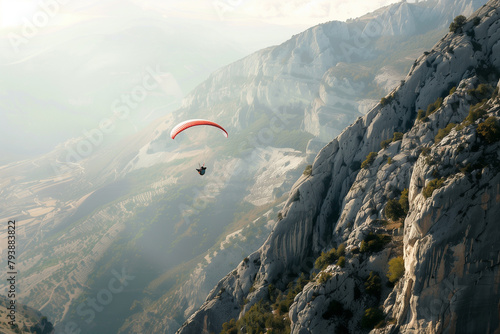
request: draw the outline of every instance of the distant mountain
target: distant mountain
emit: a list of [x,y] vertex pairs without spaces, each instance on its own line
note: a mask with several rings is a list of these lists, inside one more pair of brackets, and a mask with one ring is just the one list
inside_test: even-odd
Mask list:
[[[18,219],[21,234],[27,239],[20,246],[23,290],[19,298],[51,316],[58,329],[73,321],[82,332],[103,333],[143,333],[174,332],[203,302],[212,287],[250,253],[258,249],[283,215],[280,211],[288,198],[290,188],[299,177],[310,172],[308,166],[322,147],[358,117],[363,115],[401,80],[417,56],[434,45],[455,15],[452,6],[463,9],[479,6],[472,1],[450,2],[396,3],[362,18],[347,22],[330,22],[311,28],[280,45],[262,50],[216,71],[184,100],[182,108],[159,119],[143,130],[117,143],[108,144],[105,138],[114,134],[106,122],[85,132],[84,136],[60,144],[54,151],[39,158],[14,163],[0,167],[0,206],[1,218]],[[196,117],[212,119],[224,125],[230,133],[228,139],[208,130],[193,131],[172,141],[168,133],[177,122]],[[119,293],[112,293],[108,286],[117,274],[131,278]],[[198,163],[208,164],[207,175],[200,179],[194,170]],[[91,301],[109,292],[113,298],[92,308]],[[410,19],[422,28],[422,34],[407,23]],[[115,115],[114,122],[124,121]]]
[[[286,107],[294,114],[299,114],[301,119],[301,129],[305,130],[326,143],[359,116],[365,114],[381,97],[387,93],[406,75],[412,60],[435,43],[457,14],[469,15],[485,1],[428,1],[416,3],[402,2],[385,7],[357,19],[346,22],[333,21],[313,27],[278,46],[265,49],[219,70],[214,73],[185,99],[183,107],[192,112],[215,109],[220,117],[227,113],[236,129],[244,128],[258,117],[252,108],[259,105],[276,109]],[[232,107],[235,102],[237,107],[236,116]]]
[[270,327],[277,333],[435,333],[486,333],[500,330],[498,307],[500,236],[497,226],[500,196],[500,1],[492,0],[466,19],[457,17],[449,32],[430,50],[416,60],[405,79],[366,115],[359,118],[319,152],[310,169],[295,183],[273,231],[260,249],[250,255],[215,286],[200,309],[191,316],[177,333],[230,333],[243,327],[243,332],[262,331]]

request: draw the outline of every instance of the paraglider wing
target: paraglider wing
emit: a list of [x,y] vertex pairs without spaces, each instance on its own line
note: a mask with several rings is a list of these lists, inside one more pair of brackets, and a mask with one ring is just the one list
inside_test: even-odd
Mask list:
[[188,120],[180,123],[173,128],[170,135],[172,139],[176,139],[174,138],[181,132],[191,127],[195,126],[204,125],[208,125],[216,127],[223,131],[224,135],[227,139],[228,135],[227,131],[223,128],[223,127],[216,123],[208,120],[200,119],[191,119],[193,120]]

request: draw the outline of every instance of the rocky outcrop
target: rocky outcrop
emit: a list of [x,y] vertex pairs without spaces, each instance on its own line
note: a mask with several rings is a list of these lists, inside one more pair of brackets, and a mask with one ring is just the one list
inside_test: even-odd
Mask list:
[[[374,332],[439,333],[493,332],[499,329],[498,303],[500,247],[497,225],[500,199],[500,143],[485,137],[483,132],[486,117],[500,117],[498,92],[500,63],[500,0],[489,2],[469,18],[463,27],[447,34],[434,48],[417,59],[403,82],[365,116],[359,118],[319,152],[313,164],[311,175],[303,175],[291,189],[289,198],[281,212],[281,218],[262,247],[252,254],[214,288],[203,305],[181,328],[178,333],[220,332],[223,322],[243,316],[258,300],[267,300],[270,283],[285,292],[294,275],[312,273],[312,264],[320,253],[342,243],[346,245],[345,265],[332,264],[318,274],[296,295],[288,313],[292,334],[323,333],[343,329],[352,333],[371,330],[362,322],[367,308],[383,310],[387,322]],[[398,199],[404,188],[408,189],[409,209],[401,230],[387,228],[386,207],[389,199]],[[404,274],[393,288],[387,285],[388,260],[401,254],[404,260]],[[361,247],[369,232],[389,236],[392,240],[382,249],[371,250]],[[370,272],[378,273],[382,281],[379,299],[366,292],[364,285]],[[351,315],[343,320],[327,312],[335,300]],[[395,141],[385,143],[381,148],[381,142],[391,138]]]
[[[409,188],[411,208],[405,223],[404,248],[406,274],[388,300],[395,298],[394,305],[386,301],[386,313],[392,314],[403,332],[411,330],[437,332],[492,332],[500,328],[498,313],[500,266],[500,234],[497,223],[500,212],[500,144],[486,145],[478,136],[474,125],[453,132],[432,148],[429,155],[436,164],[430,166],[424,157],[419,158],[414,166]],[[442,188],[435,190],[431,198],[426,198],[422,193],[422,184],[434,178],[435,170],[444,181]],[[500,116],[500,106],[498,99],[488,111],[487,116]],[[480,164],[468,171],[463,168],[469,164]],[[462,171],[456,170],[461,166]]]

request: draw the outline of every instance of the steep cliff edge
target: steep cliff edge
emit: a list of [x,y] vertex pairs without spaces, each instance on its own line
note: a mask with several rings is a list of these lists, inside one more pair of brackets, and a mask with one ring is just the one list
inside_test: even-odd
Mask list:
[[[274,311],[287,319],[292,333],[357,332],[371,330],[376,324],[379,332],[492,332],[499,329],[500,247],[498,225],[500,194],[500,156],[499,131],[500,101],[498,97],[500,58],[500,0],[489,2],[417,60],[403,82],[366,115],[356,121],[320,151],[314,162],[311,173],[306,173],[297,181],[273,231],[262,247],[246,259],[214,288],[203,305],[177,333],[220,333],[223,324],[233,318],[240,319],[260,301],[278,303],[270,291],[275,287],[286,294],[299,274],[311,275],[309,283],[301,287],[288,308]],[[319,272],[312,267],[320,252],[345,244],[344,262],[331,262]],[[393,287],[386,283],[390,259],[402,256],[404,273]],[[388,215],[388,204],[403,197],[406,188],[409,206],[400,216]],[[402,224],[403,236],[389,226]]]

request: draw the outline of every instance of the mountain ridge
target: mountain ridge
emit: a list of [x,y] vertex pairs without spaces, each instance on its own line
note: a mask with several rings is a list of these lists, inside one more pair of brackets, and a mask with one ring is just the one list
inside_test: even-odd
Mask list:
[[[413,289],[413,284],[429,276],[429,271],[419,265],[436,245],[429,240],[424,248],[418,248],[416,242],[426,236],[431,217],[438,219],[436,227],[448,223],[433,207],[450,213],[459,211],[450,202],[439,199],[443,191],[463,193],[460,187],[445,177],[444,190],[431,192],[431,200],[420,194],[424,188],[435,184],[436,175],[451,175],[458,167],[435,167],[421,152],[430,148],[433,159],[439,159],[436,153],[456,136],[456,141],[465,146],[464,139],[453,130],[439,144],[436,135],[449,124],[462,122],[466,132],[473,133],[478,125],[466,123],[468,109],[481,101],[473,96],[480,83],[489,83],[498,90],[498,72],[500,61],[495,55],[499,46],[498,14],[499,1],[491,1],[468,19],[459,32],[447,34],[432,50],[417,59],[403,82],[370,112],[356,121],[319,152],[312,166],[312,174],[302,176],[290,191],[291,195],[281,212],[283,217],[259,251],[253,253],[213,289],[203,306],[182,326],[178,333],[219,332],[231,318],[241,319],[259,300],[268,298],[269,283],[283,290],[290,281],[287,273],[311,272],[312,268],[302,265],[330,247],[346,243],[346,268],[332,265],[316,276],[327,277],[325,281],[311,281],[295,298],[288,312],[292,333],[332,330],[342,325],[350,330],[360,330],[358,322],[373,300],[357,301],[352,294],[352,286],[363,285],[363,277],[350,278],[354,272],[365,276],[371,271],[385,273],[391,250],[383,250],[378,258],[352,254],[380,219],[384,219],[385,201],[405,188],[409,189],[410,212],[404,223],[404,238],[402,244],[404,251],[405,275],[385,301],[384,312],[395,315],[396,323],[388,325],[388,332],[404,332],[416,329],[440,332],[450,326],[452,331],[474,328],[498,328],[498,318],[494,313],[480,315],[465,304],[469,301],[477,304],[482,297],[493,305],[496,297],[480,292],[474,298],[473,275],[454,278],[453,270],[458,270],[465,260],[460,256],[458,261],[446,260],[446,265],[455,269],[439,275],[433,288],[421,284]],[[471,138],[490,159],[491,167],[481,167],[487,180],[470,183],[471,189],[481,189],[491,180],[491,185],[477,192],[483,193],[486,216],[479,224],[486,227],[498,213],[494,206],[495,187],[498,183],[498,164],[497,144],[484,142],[476,135]],[[430,315],[426,313],[434,297],[418,303],[418,293],[439,293],[438,286],[447,291],[457,289],[457,281],[468,289],[467,298],[451,302],[452,314],[440,298],[442,308]],[[348,324],[332,323],[316,315],[325,311],[331,298],[333,294],[354,314]],[[483,115],[498,117],[498,93],[492,94]],[[497,250],[485,256],[495,263],[500,246],[493,236],[480,248]],[[404,133],[403,140],[380,150],[380,143],[397,132]],[[418,120],[417,110],[433,105],[435,101],[441,101],[436,110],[428,109],[429,122]],[[352,166],[362,162],[372,151],[377,156],[366,169]],[[459,167],[474,161],[473,150],[456,161]],[[462,249],[455,239],[440,238],[454,247],[456,255]],[[451,155],[460,146],[454,143],[443,157],[450,161]],[[499,275],[493,264],[489,282]],[[391,164],[383,165],[390,151],[393,155]],[[466,180],[459,171],[457,180]],[[462,230],[471,224],[470,220],[463,227],[455,227]],[[388,296],[388,290],[383,288],[384,296]],[[490,226],[489,233],[496,235]]]

